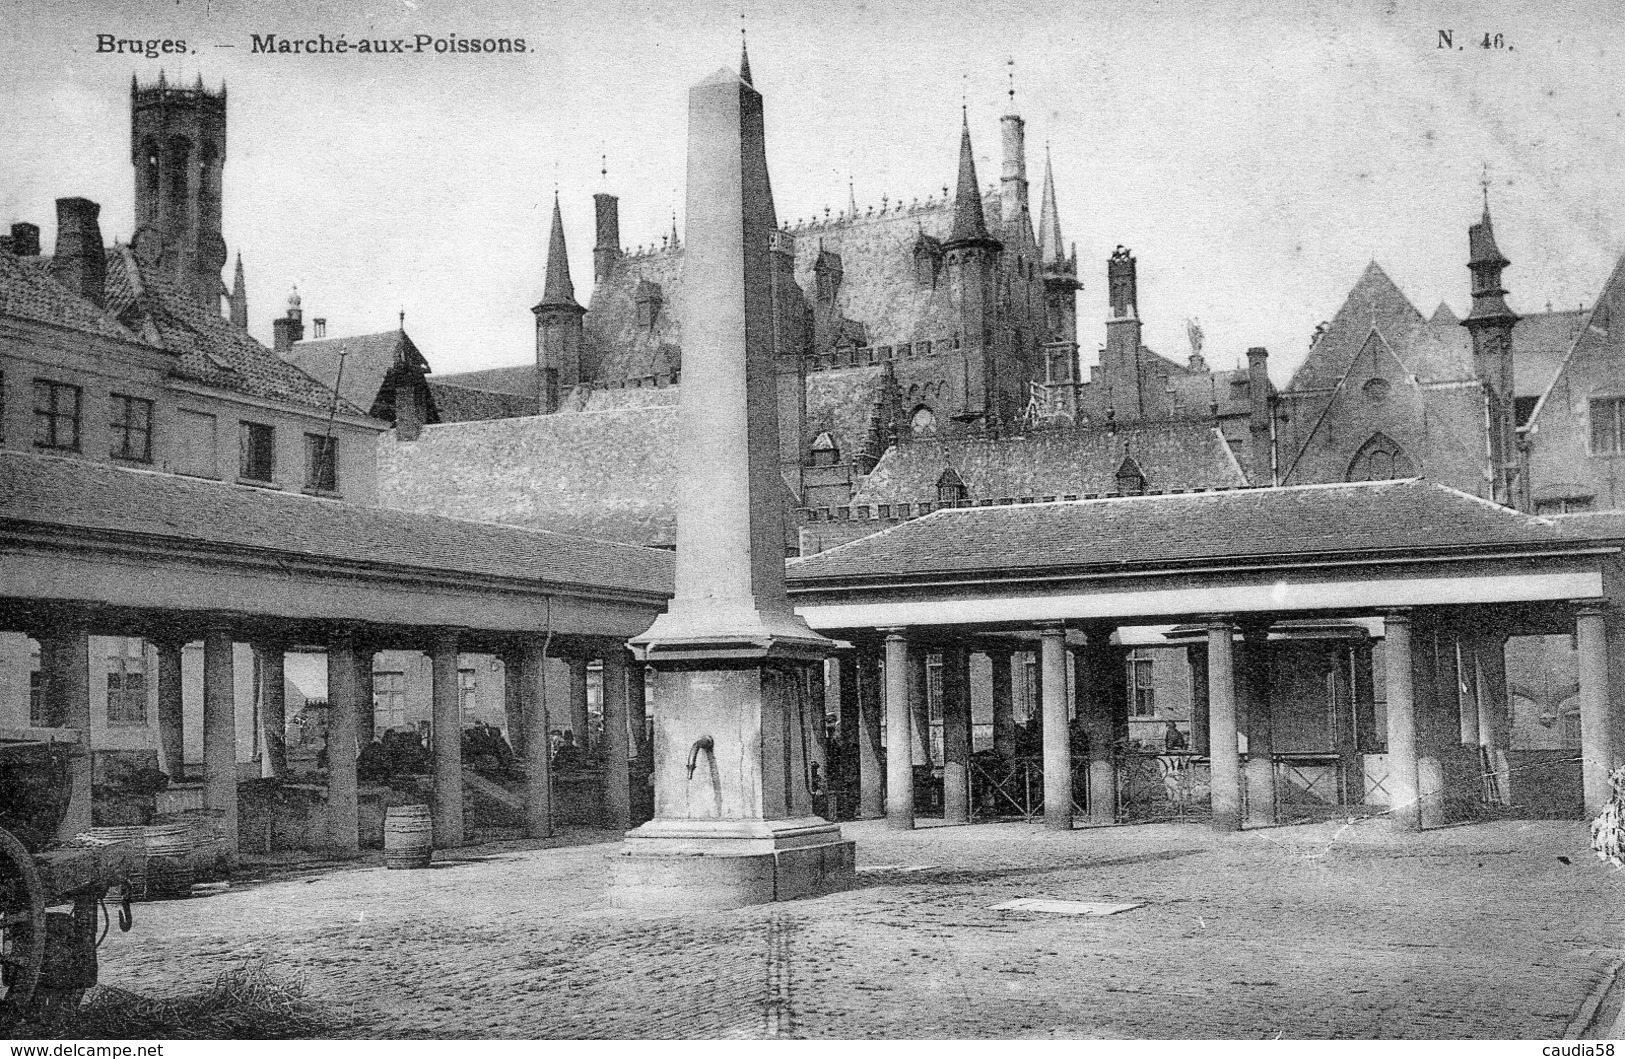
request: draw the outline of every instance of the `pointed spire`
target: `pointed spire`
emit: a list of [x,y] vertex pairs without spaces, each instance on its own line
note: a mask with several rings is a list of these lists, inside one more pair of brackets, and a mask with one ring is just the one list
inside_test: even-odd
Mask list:
[[986,227],[981,194],[976,172],[968,124],[968,111],[962,115],[962,131],[952,229],[947,245],[995,244]]
[[748,44],[746,36],[745,15],[741,11],[741,53],[739,71],[740,80],[746,84],[753,85],[752,76],[748,56]]
[[855,219],[857,215],[857,206],[855,198],[855,186],[853,174],[849,172],[849,201],[848,214],[849,218]]
[[569,270],[566,245],[558,196],[555,192],[543,295],[539,307],[556,307],[579,308]]
[[248,318],[245,277],[240,250],[236,256],[233,283],[228,302],[229,318],[233,324],[245,329],[248,325]]
[[677,221],[674,210],[671,216],[671,227],[669,243],[670,248],[674,250],[678,248],[680,243]]
[[1040,263],[1045,266],[1065,264],[1066,260],[1057,207],[1049,148],[1046,143],[1045,165],[1038,237],[1040,252]]

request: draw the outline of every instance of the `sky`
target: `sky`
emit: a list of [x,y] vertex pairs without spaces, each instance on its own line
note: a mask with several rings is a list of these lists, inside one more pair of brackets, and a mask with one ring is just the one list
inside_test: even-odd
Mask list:
[[[1106,257],[1121,243],[1137,254],[1146,344],[1180,360],[1189,352],[1184,321],[1199,319],[1210,364],[1231,367],[1249,346],[1267,346],[1278,385],[1301,363],[1316,323],[1331,317],[1367,263],[1376,259],[1425,314],[1442,300],[1465,314],[1467,229],[1489,194],[1514,309],[1589,306],[1625,245],[1625,20],[1615,0],[1576,2],[1064,2],[872,0],[739,0],[666,4],[540,0],[111,0],[66,5],[39,0],[0,0],[0,223],[35,221],[50,252],[56,198],[79,195],[101,202],[104,236],[128,240],[134,225],[127,89],[131,75],[230,86],[224,224],[228,248],[246,264],[252,331],[265,342],[295,283],[308,319],[325,316],[330,337],[391,329],[403,310],[408,331],[439,373],[528,362],[535,354],[531,306],[540,298],[552,196],[558,188],[578,296],[591,290],[592,193],[619,194],[623,243],[652,243],[682,218],[687,87],[737,59],[743,11],[755,83],[765,96],[769,165],[781,220],[844,207],[851,178],[860,207],[935,194],[953,180],[963,100],[984,185],[998,178],[1000,116],[1013,108],[1025,118],[1035,204],[1046,144],[1053,160],[1063,230],[1080,257],[1079,337],[1086,365],[1104,339]],[[251,52],[254,33],[310,38],[524,37],[524,54],[263,55]],[[120,39],[185,39],[188,52],[153,57],[97,52],[100,33]]]

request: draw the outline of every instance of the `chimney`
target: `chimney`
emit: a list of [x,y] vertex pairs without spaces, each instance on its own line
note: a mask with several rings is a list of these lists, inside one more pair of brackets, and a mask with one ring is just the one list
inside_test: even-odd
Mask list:
[[1251,436],[1250,455],[1252,485],[1274,485],[1272,421],[1272,389],[1267,370],[1268,351],[1263,347],[1252,347],[1247,351],[1250,401],[1249,426]]
[[40,255],[39,230],[38,226],[27,222],[16,222],[11,225],[9,238],[0,241],[13,254],[20,257],[35,257]]
[[419,437],[426,417],[425,410],[419,404],[421,378],[402,370],[397,375],[394,398],[394,425],[397,439],[401,441],[416,441]]
[[593,252],[595,281],[603,280],[621,253],[618,213],[618,197],[607,193],[598,193],[594,195],[596,226],[596,240]]
[[52,273],[65,287],[99,306],[105,305],[106,258],[98,221],[100,206],[85,198],[63,198],[56,201],[58,226],[56,250],[51,266]]

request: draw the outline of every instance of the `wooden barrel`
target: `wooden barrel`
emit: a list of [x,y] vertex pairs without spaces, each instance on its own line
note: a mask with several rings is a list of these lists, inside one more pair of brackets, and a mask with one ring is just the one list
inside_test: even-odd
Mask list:
[[429,866],[432,853],[432,819],[429,805],[388,806],[385,813],[383,834],[385,867],[392,869],[406,869],[425,868]]
[[193,842],[192,828],[186,824],[149,825],[146,830],[146,857],[144,897],[149,900],[189,896],[194,877],[192,860]]

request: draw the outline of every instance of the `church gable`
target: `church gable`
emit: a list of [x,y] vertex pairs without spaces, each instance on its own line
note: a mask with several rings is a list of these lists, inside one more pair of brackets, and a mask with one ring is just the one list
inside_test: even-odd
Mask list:
[[1287,391],[1329,389],[1334,387],[1366,344],[1367,337],[1374,329],[1396,348],[1403,349],[1409,346],[1413,332],[1425,325],[1425,319],[1374,260],[1368,266],[1331,321],[1315,338],[1308,356],[1287,387]]

